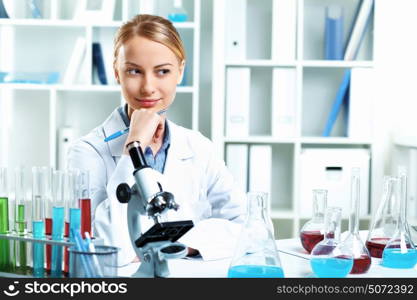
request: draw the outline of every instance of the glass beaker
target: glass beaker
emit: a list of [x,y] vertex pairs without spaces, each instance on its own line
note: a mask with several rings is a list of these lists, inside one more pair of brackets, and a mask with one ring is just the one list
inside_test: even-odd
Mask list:
[[389,241],[383,251],[382,258],[382,265],[391,268],[399,268],[403,269],[410,268],[414,268],[417,262],[417,252],[411,237],[406,216],[407,202],[407,178],[403,169],[399,175],[399,187],[397,190],[398,197],[400,201],[400,204],[396,229],[393,236]]
[[184,7],[183,6],[183,1],[181,0],[174,0],[173,2],[173,6],[172,10],[168,15],[168,19],[172,22],[186,22],[187,20],[187,13]]
[[302,228],[300,232],[300,237],[301,243],[305,250],[310,254],[315,245],[324,239],[324,229],[325,231],[324,217],[325,211],[327,207],[327,190],[315,189],[313,192],[313,214],[312,219],[305,224]]
[[341,208],[337,207],[328,207],[325,216],[325,229],[324,240],[318,243],[313,249],[311,253],[310,265],[314,273],[317,277],[329,278],[338,277],[344,277],[351,271],[353,264],[353,255],[351,249],[344,244],[340,242],[341,212]]
[[382,258],[383,251],[387,243],[394,234],[397,224],[398,218],[396,215],[396,207],[399,206],[397,197],[399,194],[397,193],[399,182],[398,177],[389,176],[385,176],[384,181],[383,194],[377,210],[373,216],[366,243],[366,246],[369,251],[371,256],[377,258]]
[[371,265],[371,258],[368,250],[365,246],[360,237],[359,233],[359,229],[360,187],[360,168],[352,168],[351,185],[351,203],[349,221],[349,231],[347,236],[343,242],[346,246],[351,248],[353,255],[354,262],[352,267],[351,274],[361,274],[366,273],[369,269]]
[[241,278],[280,278],[284,277],[278,252],[276,247],[275,240],[270,228],[270,220],[268,212],[268,194],[260,192],[247,192],[248,201],[247,218],[240,234],[235,253],[228,271],[228,277]]

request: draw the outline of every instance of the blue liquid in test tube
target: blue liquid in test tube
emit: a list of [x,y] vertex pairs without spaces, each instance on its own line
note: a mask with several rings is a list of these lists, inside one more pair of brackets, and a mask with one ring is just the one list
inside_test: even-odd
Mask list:
[[73,234],[72,236],[72,231],[80,231],[81,227],[81,209],[79,208],[70,208],[70,221],[69,225],[70,235],[70,241],[73,242],[75,241]]
[[[58,241],[62,241],[64,233],[64,207],[53,207],[52,218],[52,239]],[[52,248],[51,271],[51,277],[61,277],[62,271],[62,258],[63,260],[62,253],[63,251],[62,246],[58,246],[54,245]]]
[[[40,243],[33,243],[33,276],[39,278],[45,277],[44,276],[44,245]],[[38,239],[42,239],[45,237],[45,233],[44,229],[45,229],[44,221],[33,221],[32,225],[33,229],[33,237]]]

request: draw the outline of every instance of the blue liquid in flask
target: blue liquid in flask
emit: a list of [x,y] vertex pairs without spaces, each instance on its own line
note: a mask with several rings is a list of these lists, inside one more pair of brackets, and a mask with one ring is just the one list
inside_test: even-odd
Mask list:
[[408,251],[404,253],[401,253],[401,249],[399,248],[387,248],[383,251],[382,260],[383,258],[382,264],[384,267],[395,268],[402,268],[400,269],[412,268],[416,265],[417,261],[417,251],[414,249],[407,249]]
[[239,266],[234,266],[229,269],[228,274],[228,278],[284,278],[284,274],[282,268],[273,266],[251,265],[237,265]]
[[315,275],[320,278],[339,278],[346,277],[352,269],[353,265],[353,259],[347,258],[341,258],[333,257],[331,258],[314,258],[310,260],[311,267]]

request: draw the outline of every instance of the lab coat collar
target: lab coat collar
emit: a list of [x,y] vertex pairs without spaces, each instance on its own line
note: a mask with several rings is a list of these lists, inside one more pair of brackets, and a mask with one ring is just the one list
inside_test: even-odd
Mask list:
[[[186,129],[179,126],[172,122],[167,119],[167,126],[169,126],[170,134],[170,147],[168,153],[167,161],[171,155],[171,157],[181,159],[187,159],[195,156],[189,144],[186,134]],[[114,133],[118,131],[126,129],[126,125],[125,125],[121,116],[117,109],[113,111],[113,112],[103,124],[103,128],[105,137],[109,136]],[[125,135],[107,142],[110,152],[113,157],[120,157],[123,152],[123,147],[125,143],[127,138],[127,133]]]

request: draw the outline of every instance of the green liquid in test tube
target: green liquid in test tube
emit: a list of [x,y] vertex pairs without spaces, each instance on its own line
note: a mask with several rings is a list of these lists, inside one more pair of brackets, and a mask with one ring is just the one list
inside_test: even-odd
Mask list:
[[[7,177],[7,168],[0,168],[0,234],[5,234],[9,233],[9,213],[8,200]],[[7,272],[13,272],[14,268],[12,259],[11,254],[11,242],[8,240],[0,239],[0,271]]]

